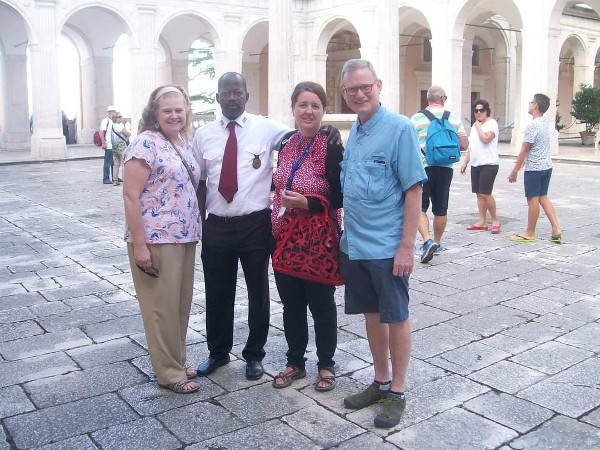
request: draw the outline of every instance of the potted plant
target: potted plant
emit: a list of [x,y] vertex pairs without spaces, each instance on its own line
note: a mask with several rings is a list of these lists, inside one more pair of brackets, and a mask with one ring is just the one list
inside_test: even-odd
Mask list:
[[593,145],[595,136],[595,128],[600,120],[600,88],[594,87],[589,85],[581,84],[580,89],[575,95],[572,104],[572,110],[571,115],[581,123],[585,124],[585,131],[580,132],[583,145]]

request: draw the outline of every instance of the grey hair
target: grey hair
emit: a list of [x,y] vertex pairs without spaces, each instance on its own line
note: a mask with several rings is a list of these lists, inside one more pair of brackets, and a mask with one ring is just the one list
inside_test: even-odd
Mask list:
[[341,77],[341,82],[344,86],[344,80],[348,74],[355,71],[359,69],[366,68],[372,73],[376,81],[379,79],[374,68],[370,61],[363,59],[350,59],[344,63],[342,70]]
[[439,101],[443,96],[447,96],[443,88],[439,86],[432,86],[428,89],[427,94],[427,98],[428,102],[432,102]]

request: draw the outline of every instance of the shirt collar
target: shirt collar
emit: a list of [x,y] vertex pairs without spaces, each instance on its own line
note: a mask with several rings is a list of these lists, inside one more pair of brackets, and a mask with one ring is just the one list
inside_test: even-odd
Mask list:
[[[235,119],[233,121],[237,123],[237,125],[243,128],[246,123],[247,123],[248,119],[246,111],[245,110],[242,114]],[[219,124],[224,128],[226,128],[230,122],[232,122],[232,120],[231,120],[224,116],[221,116]]]
[[375,115],[370,118],[365,124],[361,124],[359,119],[357,117],[356,124],[356,128],[357,132],[363,132],[368,135],[369,135],[371,131],[377,123],[382,117],[386,109],[380,102],[379,104],[379,108]]

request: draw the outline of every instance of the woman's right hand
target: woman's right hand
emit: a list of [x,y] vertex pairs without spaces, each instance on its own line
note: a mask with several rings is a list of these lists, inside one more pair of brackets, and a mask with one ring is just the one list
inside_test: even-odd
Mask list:
[[467,166],[467,164],[463,164],[462,166],[461,164],[460,171],[461,175],[465,175]]
[[152,267],[151,254],[147,244],[143,244],[139,245],[134,244],[134,255],[135,263],[140,266],[146,269],[150,269]]

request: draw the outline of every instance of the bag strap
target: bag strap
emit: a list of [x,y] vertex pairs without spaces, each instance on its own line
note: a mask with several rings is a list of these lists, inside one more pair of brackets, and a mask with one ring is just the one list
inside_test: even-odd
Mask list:
[[113,132],[122,140],[127,144],[128,144],[128,140],[123,135],[118,132],[113,128]]
[[194,191],[196,191],[193,173],[187,162],[183,157],[181,153],[168,136],[164,135],[165,137],[176,152],[180,158],[187,171],[190,178],[190,180],[194,188]]
[[433,122],[434,120],[438,120],[429,110],[425,109],[419,111],[428,118],[430,122]]
[[446,120],[446,121],[448,120],[450,115],[450,111],[446,110],[445,110],[442,116],[442,120]]

